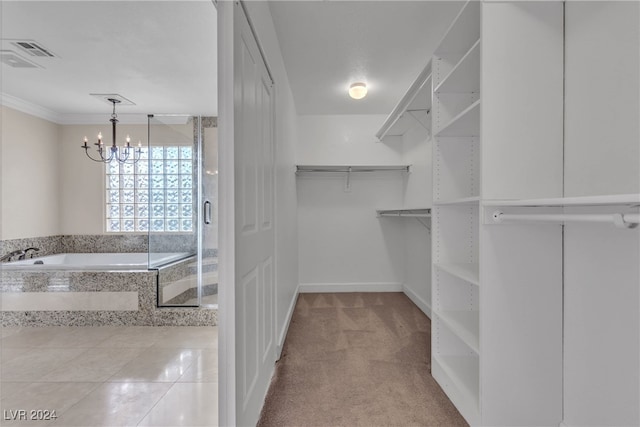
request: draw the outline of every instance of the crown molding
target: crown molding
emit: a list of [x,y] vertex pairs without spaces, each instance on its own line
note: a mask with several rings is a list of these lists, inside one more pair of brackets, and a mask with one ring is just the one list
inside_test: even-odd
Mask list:
[[5,106],[24,113],[52,122],[59,124],[61,123],[61,116],[57,113],[44,107],[32,103],[8,94],[1,92],[0,95],[0,101],[1,105]]

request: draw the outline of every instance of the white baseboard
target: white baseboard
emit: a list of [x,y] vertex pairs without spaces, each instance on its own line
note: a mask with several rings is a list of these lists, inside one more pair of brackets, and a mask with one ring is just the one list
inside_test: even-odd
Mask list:
[[403,292],[403,285],[400,283],[387,283],[366,282],[362,283],[304,283],[299,285],[299,293],[327,293],[350,292]]
[[428,302],[421,298],[412,290],[405,285],[403,285],[402,290],[409,299],[425,313],[425,315],[431,319],[431,306]]
[[288,310],[284,326],[278,338],[276,360],[280,359],[283,347],[288,331],[289,327],[298,297],[300,290],[300,285],[296,289]]

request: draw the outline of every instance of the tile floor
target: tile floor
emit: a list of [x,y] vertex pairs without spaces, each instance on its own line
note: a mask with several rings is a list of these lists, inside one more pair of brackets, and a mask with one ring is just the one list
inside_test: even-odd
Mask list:
[[[85,327],[1,328],[0,345],[0,425],[7,426],[217,426],[218,418],[217,402],[218,392],[217,327],[103,327]],[[47,413],[30,412],[56,410],[57,420],[31,420],[31,414],[41,418]],[[12,419],[21,417],[24,410],[27,420]]]

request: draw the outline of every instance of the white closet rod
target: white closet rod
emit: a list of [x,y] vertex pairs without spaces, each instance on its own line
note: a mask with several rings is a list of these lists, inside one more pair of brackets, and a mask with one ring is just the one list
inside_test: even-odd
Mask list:
[[499,223],[503,221],[509,221],[562,222],[598,222],[611,223],[621,228],[635,228],[640,222],[640,214],[550,214],[506,214],[500,211],[495,211],[492,216],[495,223]]

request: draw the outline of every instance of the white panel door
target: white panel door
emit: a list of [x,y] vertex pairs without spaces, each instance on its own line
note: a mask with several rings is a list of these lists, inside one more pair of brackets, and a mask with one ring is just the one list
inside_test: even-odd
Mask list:
[[274,257],[275,247],[273,219],[274,175],[273,141],[272,82],[249,24],[241,6],[236,4],[234,48],[235,106],[234,110],[235,132],[234,148],[235,168],[235,269],[236,415],[237,425],[255,425],[268,387],[275,362],[274,327]]

